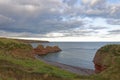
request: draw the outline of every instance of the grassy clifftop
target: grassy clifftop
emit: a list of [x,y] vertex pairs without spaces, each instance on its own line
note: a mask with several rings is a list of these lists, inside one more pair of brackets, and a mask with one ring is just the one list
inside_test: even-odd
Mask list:
[[117,45],[114,44],[112,45],[107,45],[99,49],[96,54],[94,59],[94,63],[97,65],[99,65],[99,69],[98,67],[95,68],[99,70],[101,66],[101,70],[103,70],[100,74],[96,75],[97,80],[101,80],[99,79],[104,80],[119,80],[120,78],[120,44],[115,44]]
[[118,44],[115,45],[115,44],[111,45],[107,45],[103,47],[100,48],[97,52],[94,58],[94,63],[98,63],[96,64],[106,66],[108,67],[112,65],[112,64],[116,64],[113,62],[117,62],[113,60],[115,59],[115,58],[120,56],[120,45]]
[[120,78],[120,45],[109,45],[105,46],[98,50],[97,55],[101,56],[101,54],[104,54],[105,57],[100,58],[102,59],[100,63],[107,64],[109,65],[109,67],[103,71],[101,73],[89,76],[82,76],[71,73],[68,72],[60,69],[56,67],[46,64],[43,62],[34,58],[33,51],[33,49],[31,45],[21,42],[14,40],[2,38],[1,40],[0,38],[0,80],[119,80]]
[[61,80],[61,79],[63,80],[75,78],[78,75],[73,74],[63,70],[59,69],[56,67],[46,64],[41,61],[34,59],[34,56],[32,52],[33,50],[31,45],[27,44],[14,40],[8,39],[2,39],[4,38],[0,39],[0,79],[3,80]]
[[14,40],[10,39],[2,38],[0,38],[0,54],[9,55],[19,58],[23,58],[28,57],[26,58],[30,57],[28,58],[33,58],[33,53],[32,55],[33,51],[32,46],[29,44],[28,44]]

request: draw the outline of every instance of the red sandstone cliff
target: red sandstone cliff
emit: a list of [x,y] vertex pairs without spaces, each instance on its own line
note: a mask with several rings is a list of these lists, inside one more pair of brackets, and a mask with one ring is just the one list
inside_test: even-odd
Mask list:
[[35,54],[40,55],[44,55],[49,53],[53,53],[60,52],[62,50],[57,46],[55,46],[51,47],[53,46],[48,46],[44,47],[43,45],[38,45],[35,49],[34,48]]
[[95,66],[95,72],[98,73],[99,73],[106,69],[112,65],[116,64],[115,63],[114,59],[115,57],[120,55],[120,51],[119,53],[120,49],[120,45],[107,45],[101,48],[97,51],[93,61]]

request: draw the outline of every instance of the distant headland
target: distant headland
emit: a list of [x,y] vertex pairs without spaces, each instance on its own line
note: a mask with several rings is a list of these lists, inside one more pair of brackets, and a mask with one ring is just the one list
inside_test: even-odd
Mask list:
[[15,40],[26,43],[49,43],[49,41],[43,40],[33,40],[23,39],[11,38],[4,37],[0,37],[2,39],[10,39]]

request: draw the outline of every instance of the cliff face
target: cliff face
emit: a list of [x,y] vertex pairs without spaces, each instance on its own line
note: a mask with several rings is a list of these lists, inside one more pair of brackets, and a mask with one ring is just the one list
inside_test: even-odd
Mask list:
[[60,52],[62,50],[57,46],[48,46],[44,47],[43,45],[39,45],[34,49],[34,53],[38,55],[44,55],[49,53],[53,53]]
[[101,48],[97,51],[93,61],[95,66],[95,71],[96,73],[100,73],[101,72],[109,67],[112,67],[110,66],[115,64],[115,57],[116,57],[120,56],[120,45],[107,45]]

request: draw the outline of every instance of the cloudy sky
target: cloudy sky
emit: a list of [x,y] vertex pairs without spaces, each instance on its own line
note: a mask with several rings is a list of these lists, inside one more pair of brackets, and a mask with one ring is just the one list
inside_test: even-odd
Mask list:
[[3,37],[11,37],[20,38],[37,39],[53,41],[120,41],[120,0],[0,0],[0,36]]

